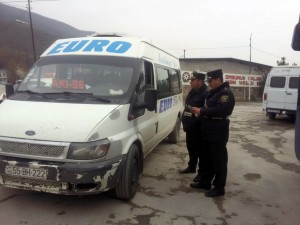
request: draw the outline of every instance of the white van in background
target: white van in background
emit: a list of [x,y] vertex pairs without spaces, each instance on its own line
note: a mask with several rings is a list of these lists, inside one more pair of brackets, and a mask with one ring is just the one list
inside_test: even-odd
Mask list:
[[288,116],[294,119],[296,114],[297,105],[298,89],[300,71],[300,67],[284,66],[277,67],[273,67],[269,73],[267,77],[264,89],[263,98],[263,110],[266,111],[266,115],[271,119],[275,119],[276,115],[279,115],[283,114]]
[[[76,195],[97,193],[112,189],[119,199],[130,199],[135,195],[138,185],[139,175],[142,171],[144,157],[167,136],[170,142],[175,143],[179,140],[180,120],[183,108],[179,60],[169,53],[142,39],[110,35],[100,36],[96,35],[88,37],[58,40],[46,50],[11,96],[2,103],[0,109],[0,186],[61,194]],[[6,89],[14,92],[12,86]]]

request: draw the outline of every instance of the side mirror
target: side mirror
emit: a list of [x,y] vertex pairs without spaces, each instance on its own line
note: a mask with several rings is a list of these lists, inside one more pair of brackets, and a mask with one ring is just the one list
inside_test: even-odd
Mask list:
[[300,19],[299,17],[299,21],[296,25],[294,29],[294,31],[292,41],[292,49],[296,51],[300,51]]
[[14,92],[14,88],[13,84],[5,84],[6,94],[6,98],[10,97]]
[[157,102],[157,90],[153,89],[147,89],[145,92],[145,101],[147,105],[146,107],[149,111],[153,111],[156,110]]
[[145,90],[144,101],[140,102],[137,101],[137,97],[134,93],[128,115],[128,120],[132,120],[140,116],[144,115],[145,111],[145,108],[150,111],[152,111],[156,110],[157,104],[157,90],[153,89],[147,89]]

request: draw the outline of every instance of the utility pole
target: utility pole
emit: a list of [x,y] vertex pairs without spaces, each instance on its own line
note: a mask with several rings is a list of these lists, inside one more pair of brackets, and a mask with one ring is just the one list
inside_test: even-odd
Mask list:
[[184,57],[185,59],[185,54],[186,50],[184,50]]
[[251,86],[250,88],[251,82],[251,62],[252,64],[251,59],[251,53],[252,45],[251,47],[252,43],[252,34],[251,32],[250,39],[250,54],[249,69],[249,77],[248,75],[249,88],[248,99],[250,102],[251,98]]
[[28,0],[28,8],[29,12],[30,24],[31,31],[32,45],[33,50],[34,62],[36,62],[36,56],[35,45],[34,36],[33,27],[32,20],[31,11],[30,0]]
[[251,62],[252,64],[251,60],[251,56],[252,44],[252,34],[251,32],[250,39],[250,46],[249,44],[250,48],[250,56],[249,69],[249,74],[251,74]]

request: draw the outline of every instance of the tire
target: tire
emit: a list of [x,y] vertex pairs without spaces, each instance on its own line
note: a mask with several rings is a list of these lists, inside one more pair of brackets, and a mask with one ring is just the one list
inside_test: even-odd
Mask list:
[[141,161],[140,163],[140,156],[138,147],[134,144],[130,147],[127,157],[120,179],[115,189],[115,194],[117,198],[124,200],[129,200],[133,198],[136,193],[138,186],[139,177]]
[[269,119],[274,120],[276,116],[276,114],[274,113],[268,113],[268,115]]
[[171,143],[175,144],[179,142],[180,127],[181,123],[180,119],[178,116],[177,119],[174,129],[168,136],[168,141]]
[[297,121],[296,120],[296,115],[291,114],[293,115],[288,115],[289,120],[291,120],[293,122]]

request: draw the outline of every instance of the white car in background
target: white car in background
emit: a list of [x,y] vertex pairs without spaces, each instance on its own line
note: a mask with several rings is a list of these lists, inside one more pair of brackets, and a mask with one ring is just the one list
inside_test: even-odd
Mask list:
[[5,93],[2,93],[0,96],[0,102],[2,102],[5,98]]
[[4,100],[6,95],[5,92],[5,85],[0,84],[0,103]]

